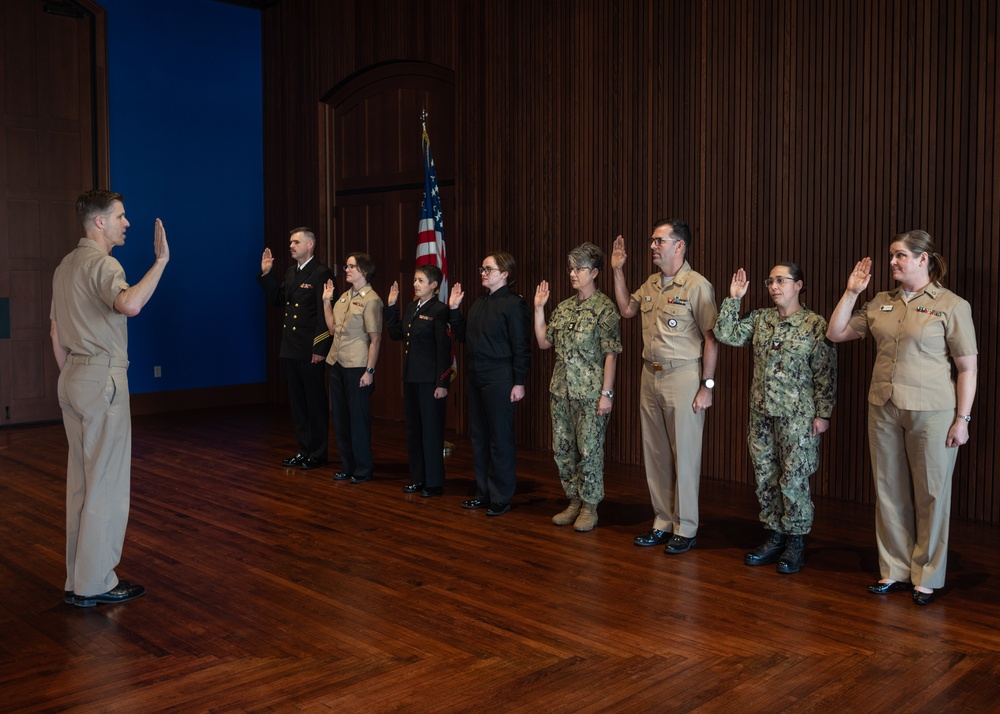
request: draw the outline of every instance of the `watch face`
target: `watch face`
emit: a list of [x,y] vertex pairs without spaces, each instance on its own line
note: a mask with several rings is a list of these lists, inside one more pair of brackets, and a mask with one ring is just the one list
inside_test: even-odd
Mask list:
[[710,389],[714,388],[715,384],[715,380],[713,379],[707,379],[703,381],[704,386]]

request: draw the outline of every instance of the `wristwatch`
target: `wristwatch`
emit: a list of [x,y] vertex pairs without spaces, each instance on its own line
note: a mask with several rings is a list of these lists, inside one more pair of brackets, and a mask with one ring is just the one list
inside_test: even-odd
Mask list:
[[963,419],[968,423],[971,423],[972,418],[971,415],[962,415],[960,414],[956,417]]
[[708,378],[701,380],[701,385],[709,389],[714,389],[715,385],[715,380],[712,378]]
[[370,368],[366,368],[366,372],[370,375],[374,375],[375,370],[374,369],[369,367]]
[[607,391],[601,391],[601,396],[604,396],[610,399],[613,399],[615,395],[614,391],[610,390],[605,390]]

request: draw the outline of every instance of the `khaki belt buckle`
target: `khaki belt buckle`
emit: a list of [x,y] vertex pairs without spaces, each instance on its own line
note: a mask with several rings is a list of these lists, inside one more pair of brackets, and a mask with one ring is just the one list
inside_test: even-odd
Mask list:
[[659,372],[663,371],[664,367],[661,364],[653,362],[655,363],[652,363],[654,373],[655,372]]

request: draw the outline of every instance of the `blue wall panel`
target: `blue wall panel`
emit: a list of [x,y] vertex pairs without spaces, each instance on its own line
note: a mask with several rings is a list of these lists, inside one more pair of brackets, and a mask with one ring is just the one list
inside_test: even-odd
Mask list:
[[[107,12],[110,125],[111,188],[125,195],[126,214],[131,224],[125,245],[114,252],[134,284],[152,264],[154,218],[163,219],[172,255],[156,294],[140,315],[129,320],[131,392],[139,393],[265,382],[263,301],[256,281],[263,242],[263,158],[260,12],[208,0],[177,0],[167,3],[144,0],[101,0]],[[154,378],[154,366],[161,367],[162,377]]]

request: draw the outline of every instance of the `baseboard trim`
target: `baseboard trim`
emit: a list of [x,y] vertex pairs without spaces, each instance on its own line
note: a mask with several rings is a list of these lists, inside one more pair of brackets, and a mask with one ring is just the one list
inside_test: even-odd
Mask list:
[[130,395],[130,407],[132,415],[143,415],[175,412],[198,409],[267,403],[267,383],[253,383],[240,385],[136,394]]

